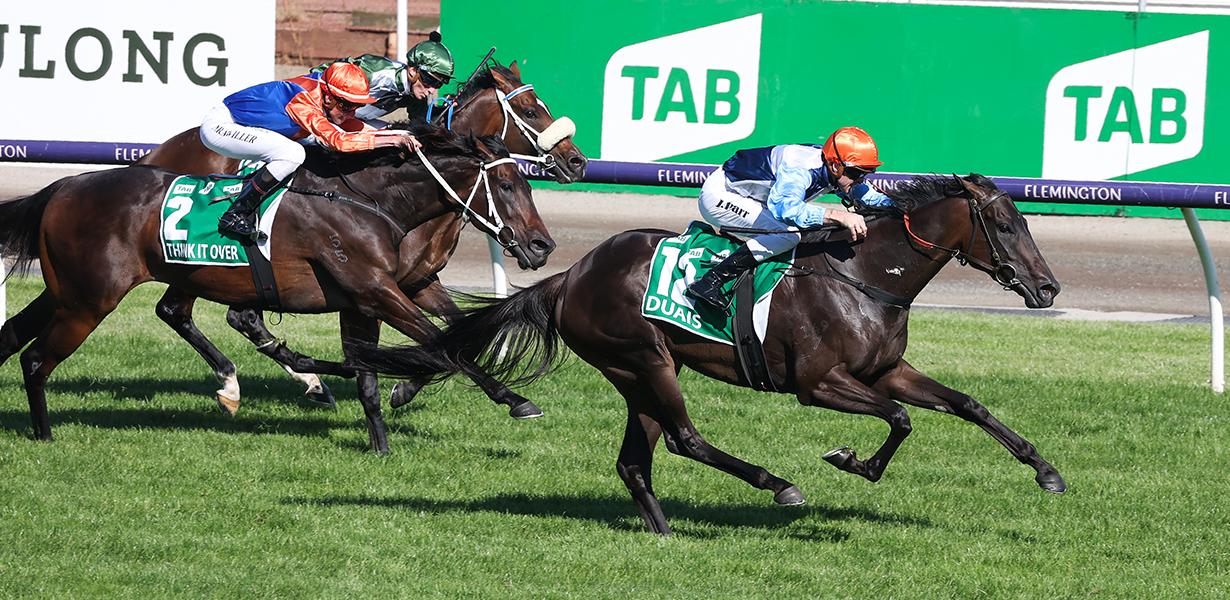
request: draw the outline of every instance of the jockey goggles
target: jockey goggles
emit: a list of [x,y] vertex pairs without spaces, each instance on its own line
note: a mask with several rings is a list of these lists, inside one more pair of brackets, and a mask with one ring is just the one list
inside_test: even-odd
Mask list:
[[425,87],[439,89],[447,83],[447,78],[423,69],[420,66],[419,70],[420,80]]

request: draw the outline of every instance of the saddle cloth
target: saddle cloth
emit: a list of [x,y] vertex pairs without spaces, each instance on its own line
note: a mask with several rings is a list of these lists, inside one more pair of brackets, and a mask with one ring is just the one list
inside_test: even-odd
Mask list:
[[[208,177],[184,176],[174,179],[163,201],[161,210],[160,239],[166,263],[223,266],[243,266],[249,264],[247,253],[240,241],[222,235],[218,230],[218,220],[231,204],[229,199],[218,201],[219,198],[239,192],[245,181],[237,179],[212,180]],[[258,225],[260,230],[270,235],[274,218],[286,189],[282,187],[262,203]],[[256,247],[269,260],[270,239]],[[241,174],[252,169],[241,169]]]
[[[641,316],[670,323],[712,341],[734,346],[733,319],[720,310],[686,296],[683,291],[693,282],[739,247],[738,242],[716,234],[711,226],[701,221],[693,221],[685,232],[678,236],[661,240],[656,249],[641,309]],[[773,292],[794,260],[794,251],[769,260],[757,266],[754,277],[754,291],[753,324],[758,338],[763,341]],[[722,287],[729,294],[734,282]],[[732,303],[732,313],[739,308]]]

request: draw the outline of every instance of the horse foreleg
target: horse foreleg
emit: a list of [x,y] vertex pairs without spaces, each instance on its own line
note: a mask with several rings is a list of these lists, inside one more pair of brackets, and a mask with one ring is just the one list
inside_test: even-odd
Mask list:
[[214,372],[223,389],[216,390],[216,400],[220,408],[233,417],[237,412],[241,397],[236,365],[227,357],[196,327],[192,317],[192,311],[196,298],[171,285],[166,291],[156,306],[156,315],[199,353]]
[[28,344],[50,323],[54,313],[54,307],[50,295],[45,291],[19,312],[5,322],[0,330],[0,365],[4,364],[7,359],[18,352]]
[[[358,371],[356,381],[359,399],[364,409],[371,447],[376,453],[385,454],[389,452],[387,433],[380,406],[380,396],[376,374],[368,371]],[[380,323],[378,319],[366,316],[354,311],[341,311],[339,316],[342,344],[344,349],[353,347],[352,340],[373,345],[378,344]]]
[[804,405],[819,406],[852,414],[874,415],[888,423],[891,429],[886,440],[873,456],[865,461],[857,459],[854,451],[847,447],[842,447],[825,454],[822,458],[842,470],[859,475],[873,482],[878,481],[897,450],[912,430],[907,410],[878,392],[864,385],[842,369],[834,367],[817,382],[800,381],[798,399]]
[[[492,401],[509,407],[509,415],[518,419],[538,418],[544,414],[532,401],[518,394],[471,363],[466,363],[464,371]],[[410,301],[423,310],[448,322],[460,311],[440,282],[436,280],[416,291]],[[429,382],[430,378],[421,379],[397,383],[391,391],[390,404],[391,408],[397,408],[409,403],[418,392]],[[415,325],[424,337],[410,336],[421,343],[438,335],[441,331],[427,318],[418,312]]]
[[326,374],[349,378],[355,377],[355,370],[341,363],[317,360],[288,349],[283,340],[274,337],[264,324],[262,312],[254,309],[231,306],[227,312],[227,324],[243,335],[256,346],[258,351],[275,361],[294,378],[307,386],[306,395],[313,401],[324,406],[332,407],[336,404],[330,391],[317,374]]
[[891,397],[915,406],[956,415],[979,426],[997,440],[1019,461],[1034,468],[1037,473],[1035,479],[1042,489],[1054,493],[1063,493],[1066,489],[1066,484],[1056,469],[1041,457],[1034,446],[1003,424],[984,407],[970,396],[947,387],[924,375],[902,359],[897,367],[885,375],[875,386]]

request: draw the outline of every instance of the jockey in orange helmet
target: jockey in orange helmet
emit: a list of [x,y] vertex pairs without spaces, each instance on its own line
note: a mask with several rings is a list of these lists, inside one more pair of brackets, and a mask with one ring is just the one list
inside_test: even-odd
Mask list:
[[733,227],[773,231],[752,238],[686,289],[687,296],[726,310],[730,303],[721,288],[744,271],[771,257],[791,250],[801,241],[801,233],[787,231],[791,226],[804,227],[835,223],[847,228],[855,241],[866,235],[867,227],[862,215],[852,212],[829,210],[809,202],[829,192],[858,204],[883,205],[892,203],[886,195],[864,183],[864,179],[881,165],[874,140],[864,131],[856,127],[843,127],[830,135],[822,146],[812,144],[784,145],[739,151],[705,180],[699,200],[700,212],[705,220],[720,227]]
[[372,129],[354,117],[356,108],[375,101],[369,95],[368,81],[360,67],[341,62],[332,64],[321,76],[306,76],[252,86],[227,97],[206,115],[200,129],[201,140],[210,149],[227,157],[267,161],[265,165],[254,174],[220,220],[219,229],[223,233],[259,241],[254,217],[262,201],[297,170],[305,158],[304,144],[311,137],[318,144],[342,152],[362,151],[385,146],[399,146],[411,149],[419,148],[419,142],[409,135],[375,135]]

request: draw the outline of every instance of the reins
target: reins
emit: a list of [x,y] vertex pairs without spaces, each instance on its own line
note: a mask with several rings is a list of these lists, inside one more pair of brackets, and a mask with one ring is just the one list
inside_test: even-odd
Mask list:
[[968,201],[971,212],[971,220],[979,225],[971,230],[971,236],[966,248],[972,248],[979,228],[986,237],[991,254],[989,264],[973,256],[965,251],[949,248],[924,240],[912,231],[908,214],[904,215],[905,227],[911,241],[927,250],[940,250],[951,255],[962,265],[971,264],[983,271],[993,274],[997,282],[1008,289],[1021,283],[1016,276],[1016,269],[1009,263],[1003,261],[992,239],[982,212],[999,198],[1008,198],[1007,192],[1000,190],[980,206],[972,196]]
[[302,188],[294,186],[288,186],[286,190],[304,195],[317,196],[345,204],[350,205],[380,217],[391,227],[398,238],[404,238],[408,232],[399,222],[386,212],[381,209],[379,203],[374,201],[368,202],[346,196],[333,191],[321,191]]
[[[912,300],[899,296],[880,288],[863,283],[836,270],[828,259],[828,255],[824,254],[831,272],[821,271],[810,267],[798,265],[791,265],[789,269],[801,272],[805,275],[815,275],[829,278],[851,286],[874,300],[905,310],[910,310]],[[839,225],[824,225],[817,227],[802,228],[790,226],[787,231],[803,234],[814,232],[830,233],[845,228]],[[755,235],[759,234],[782,233],[779,231],[774,231],[745,228],[722,228],[723,232]],[[865,217],[865,221],[873,221],[881,215],[872,215]]]

